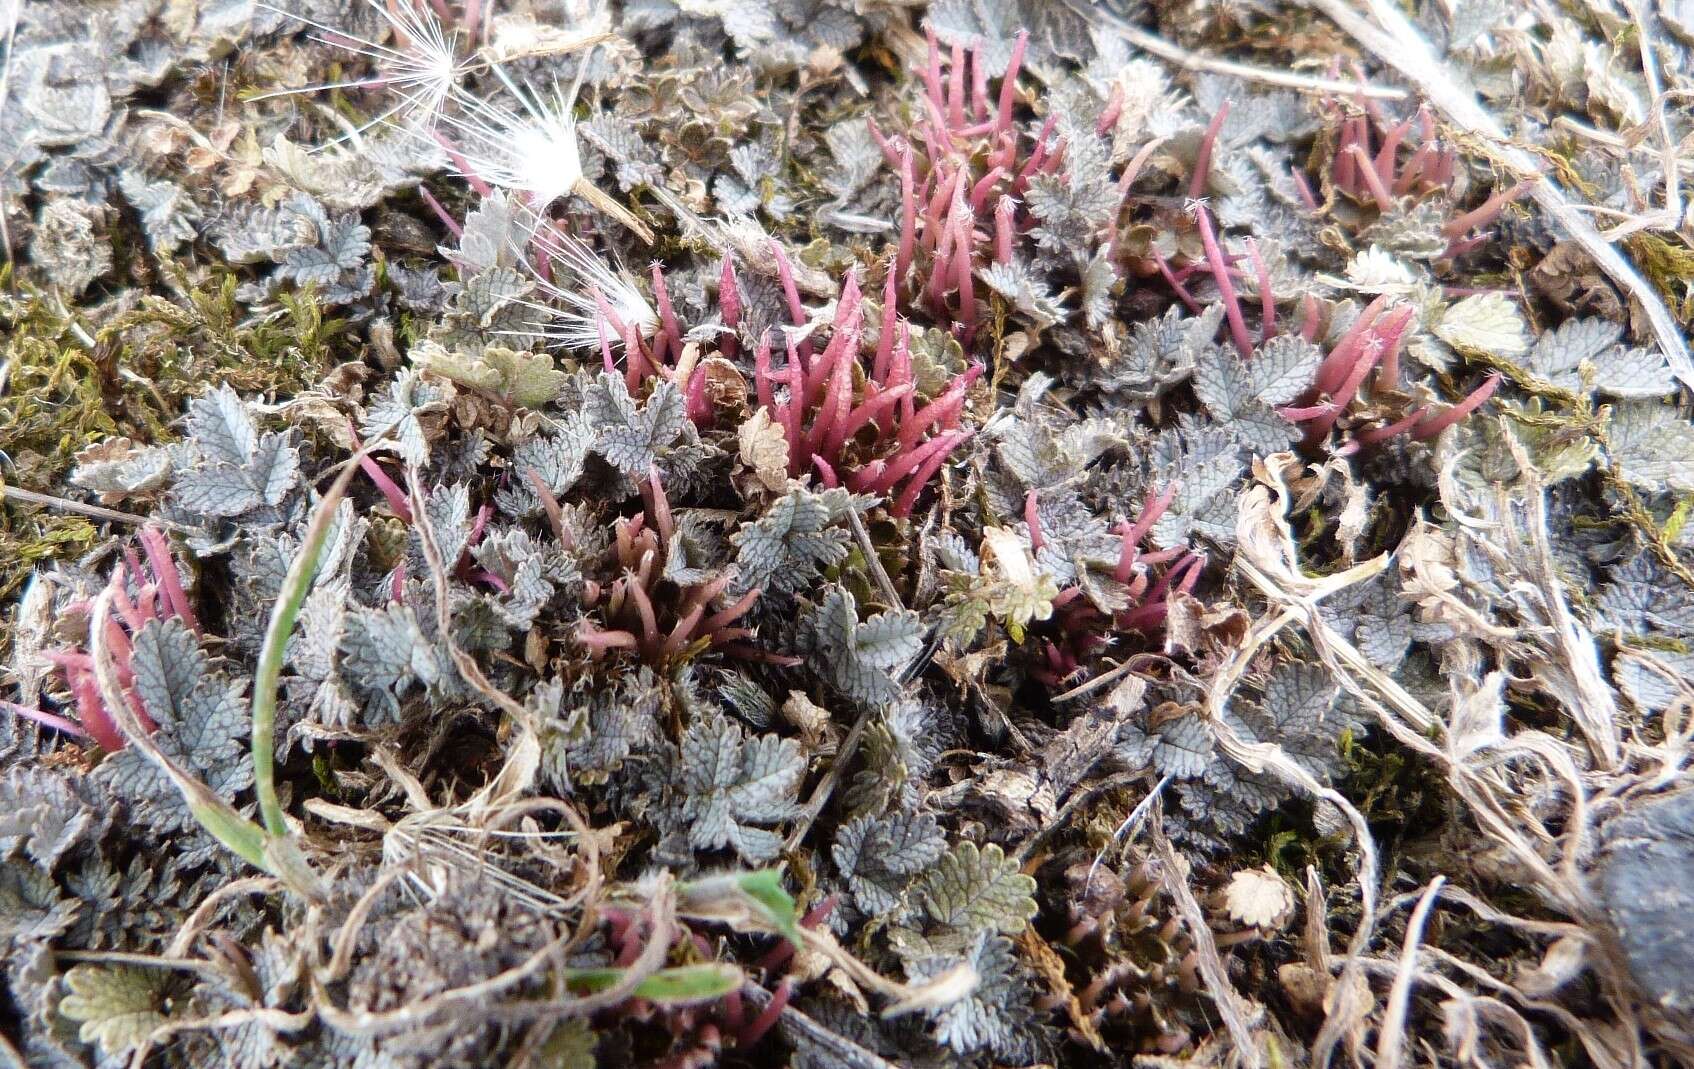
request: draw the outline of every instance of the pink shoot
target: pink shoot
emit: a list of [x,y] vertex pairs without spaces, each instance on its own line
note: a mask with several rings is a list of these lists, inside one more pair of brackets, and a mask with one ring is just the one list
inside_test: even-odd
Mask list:
[[651,265],[651,276],[662,327],[662,332],[654,346],[654,360],[662,364],[667,348],[679,359],[682,348],[682,337],[664,278],[661,266],[657,261]]
[[1215,143],[1230,109],[1230,102],[1226,100],[1222,103],[1203,134],[1196,157],[1195,165],[1188,189],[1188,198],[1195,200],[1200,199],[1204,194],[1208,183],[1212,156]]
[[1499,217],[1506,206],[1523,196],[1534,185],[1533,180],[1522,180],[1507,189],[1494,193],[1480,206],[1448,222],[1443,229],[1444,236],[1456,241],[1473,229],[1487,225]]
[[1254,268],[1256,283],[1259,290],[1261,306],[1261,342],[1270,340],[1276,333],[1276,304],[1268,269],[1259,251],[1256,240],[1250,237],[1246,240],[1249,259]]
[[1463,400],[1440,413],[1428,418],[1411,429],[1413,439],[1426,440],[1436,436],[1473,412],[1489,399],[1497,390],[1502,377],[1496,372]]
[[1032,553],[1038,553],[1045,543],[1042,532],[1038,509],[1038,498],[1036,490],[1032,489],[1026,492],[1024,507],[1024,516],[1031,544]]
[[[75,722],[48,712],[5,700],[0,700],[0,708],[20,717],[33,721],[43,726],[81,738],[92,738],[90,732]],[[103,749],[121,748],[121,743],[115,748],[101,743]]]
[[1204,205],[1196,205],[1195,214],[1205,253],[1224,306],[1233,341],[1243,358],[1251,358],[1252,344],[1246,328],[1239,300],[1230,277],[1229,271],[1215,236],[1209,214]]

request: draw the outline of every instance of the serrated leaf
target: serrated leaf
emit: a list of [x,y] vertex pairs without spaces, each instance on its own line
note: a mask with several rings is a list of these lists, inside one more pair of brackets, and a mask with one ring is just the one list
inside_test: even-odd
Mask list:
[[1682,491],[1694,490],[1694,425],[1674,406],[1649,402],[1626,401],[1614,406],[1608,437],[1611,459],[1626,481],[1655,493],[1671,489]]
[[79,1038],[88,1043],[97,1043],[108,1056],[118,1057],[144,1043],[154,1030],[170,1021],[169,1005],[173,985],[171,973],[164,969],[117,965],[77,965],[64,976],[70,993],[59,1002],[59,1012],[68,1019],[80,1023]]
[[[759,520],[744,524],[729,540],[737,547],[737,585],[739,589],[802,590],[821,574],[821,570],[838,564],[847,557],[848,532],[837,526],[842,509],[833,507],[824,495],[796,489],[776,501]],[[845,492],[837,490],[836,497],[845,498]]]
[[1516,306],[1500,293],[1484,293],[1466,297],[1445,309],[1433,329],[1440,338],[1461,351],[1474,351],[1498,356],[1511,357],[1524,353],[1528,347],[1523,320]]
[[689,727],[678,750],[678,787],[682,795],[680,810],[690,844],[697,849],[719,849],[730,845],[745,859],[756,864],[773,858],[781,847],[780,837],[765,829],[793,817],[798,812],[795,801],[807,764],[795,741],[773,735],[745,736],[739,726],[721,715],[697,718]]
[[949,934],[960,945],[965,945],[977,935],[984,932],[1014,935],[1021,931],[1039,910],[1033,896],[1036,886],[1033,878],[1018,871],[1016,863],[1007,858],[998,843],[980,847],[968,840],[957,843],[922,876],[914,889],[929,921]]
[[680,392],[672,382],[661,382],[646,402],[638,407],[619,376],[602,372],[585,396],[588,415],[599,433],[594,447],[607,461],[628,477],[645,477],[661,454],[677,441],[682,434],[687,420],[684,401]]
[[859,623],[856,603],[851,594],[838,586],[830,590],[814,617],[818,668],[849,696],[867,702],[890,700],[897,691],[890,671],[901,666],[917,655],[923,644],[923,625],[917,613],[907,610],[888,610]]
[[893,910],[910,880],[940,857],[946,845],[945,837],[932,815],[898,813],[882,818],[863,816],[850,821],[839,830],[831,852],[833,860],[847,882],[857,907],[869,916],[879,916]]

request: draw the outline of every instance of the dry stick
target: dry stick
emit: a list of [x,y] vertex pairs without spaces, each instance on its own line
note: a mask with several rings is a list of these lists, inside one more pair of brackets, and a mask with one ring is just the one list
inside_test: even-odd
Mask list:
[[1399,962],[1399,971],[1395,977],[1388,997],[1386,1010],[1379,1034],[1375,1065],[1379,1069],[1398,1069],[1401,1059],[1406,1014],[1417,963],[1418,950],[1425,924],[1445,882],[1445,876],[1437,876],[1431,882],[1419,901],[1407,923],[1407,930]]
[[1103,24],[1136,47],[1188,70],[1228,75],[1251,81],[1302,91],[1341,94],[1348,96],[1361,93],[1368,99],[1398,101],[1407,99],[1410,94],[1405,90],[1350,81],[1301,75],[1290,71],[1276,70],[1217,58],[1188,50],[1131,23],[1093,4],[1084,4],[1077,0],[1068,0],[1069,6],[1094,24]]
[[1258,1069],[1263,1063],[1250,1029],[1250,1010],[1230,981],[1205,914],[1188,885],[1183,863],[1156,820],[1151,828],[1151,839],[1162,863],[1161,881],[1173,900],[1194,941],[1200,972],[1234,1043],[1240,1064],[1251,1069]]
[[28,504],[33,504],[88,516],[92,518],[136,525],[151,523],[185,535],[201,536],[206,533],[199,528],[157,517],[149,517],[10,486],[0,485],[0,503],[10,500]]
[[1537,179],[1529,192],[1539,206],[1557,221],[1615,283],[1630,293],[1641,305],[1672,370],[1684,384],[1694,389],[1694,363],[1678,324],[1652,286],[1595,228],[1527,151],[1511,143],[1504,129],[1433,53],[1427,41],[1390,0],[1362,0],[1380,26],[1366,18],[1345,0],[1304,0],[1330,18],[1379,59],[1394,68],[1443,112],[1450,123],[1488,143],[1493,158],[1521,179]]

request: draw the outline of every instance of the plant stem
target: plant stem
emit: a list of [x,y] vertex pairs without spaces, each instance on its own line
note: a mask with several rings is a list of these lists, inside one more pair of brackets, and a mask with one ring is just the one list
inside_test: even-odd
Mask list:
[[251,746],[255,786],[265,827],[275,837],[290,834],[275,787],[274,736],[278,688],[287,642],[313,581],[335,511],[366,451],[348,460],[316,508],[304,540],[286,576],[269,622],[253,683]]

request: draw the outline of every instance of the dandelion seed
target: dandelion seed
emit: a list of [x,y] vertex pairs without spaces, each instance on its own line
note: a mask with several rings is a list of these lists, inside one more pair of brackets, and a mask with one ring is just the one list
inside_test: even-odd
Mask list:
[[452,97],[459,109],[443,115],[442,122],[453,134],[448,145],[463,176],[515,193],[539,214],[561,199],[574,193],[650,243],[654,235],[641,221],[584,176],[574,110],[586,65],[586,57],[568,91],[554,83],[549,94],[513,80],[498,64],[490,68],[519,106],[516,110],[491,97],[480,96],[455,85]]
[[[538,249],[546,256],[551,269],[549,278],[536,277],[538,291],[550,300],[546,302],[525,302],[527,306],[545,314],[550,321],[540,332],[544,337],[573,350],[598,347],[604,326],[611,339],[619,342],[631,333],[646,340],[655,336],[662,320],[629,272],[604,260],[580,239],[550,227],[533,238]],[[616,322],[602,324],[602,302]]]
[[389,28],[395,44],[391,46],[378,43],[260,0],[259,6],[320,31],[312,36],[328,45],[372,60],[379,70],[375,76],[273,91],[254,98],[259,100],[348,88],[386,88],[398,95],[399,102],[359,127],[358,132],[403,116],[422,129],[434,128],[463,76],[476,67],[477,63],[458,59],[457,32],[448,28],[428,5],[407,0],[386,4],[378,0],[364,0]]

